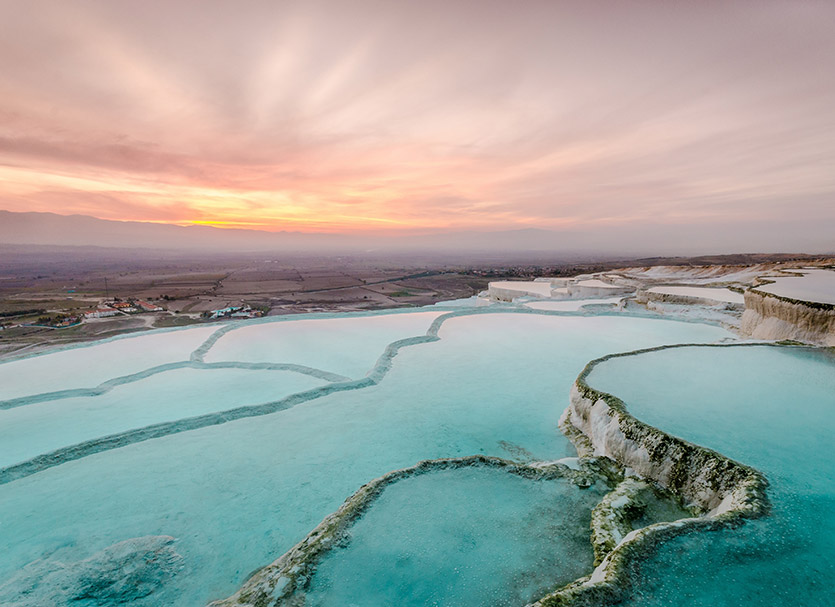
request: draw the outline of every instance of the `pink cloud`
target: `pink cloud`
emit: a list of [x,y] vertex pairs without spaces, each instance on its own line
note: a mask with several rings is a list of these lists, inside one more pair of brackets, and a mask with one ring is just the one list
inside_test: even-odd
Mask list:
[[835,9],[828,3],[735,5],[691,4],[673,9],[653,4],[528,2],[525,9],[492,2],[369,3],[250,3],[245,10],[223,3],[107,2],[67,6],[24,3],[0,27],[0,206],[16,210],[47,210],[156,221],[247,221],[312,230],[433,228],[442,229],[634,225],[644,222],[736,222],[742,230],[748,217],[766,218],[777,232],[781,220],[799,213],[817,216],[822,229],[835,222],[835,95],[835,41],[829,28]]

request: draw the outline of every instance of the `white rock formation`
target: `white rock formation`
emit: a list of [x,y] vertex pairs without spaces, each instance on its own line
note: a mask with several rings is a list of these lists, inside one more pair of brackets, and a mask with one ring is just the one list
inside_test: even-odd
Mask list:
[[544,298],[550,298],[552,294],[552,289],[550,282],[540,281],[498,281],[489,283],[488,290],[490,298],[497,301],[512,301],[517,298],[530,296]]
[[587,446],[593,453],[580,453],[584,455],[605,456],[631,469],[640,476],[655,482],[686,500],[688,507],[694,507],[714,517],[732,511],[743,511],[756,508],[757,504],[751,504],[751,487],[760,482],[756,473],[713,452],[672,437],[650,426],[640,423],[624,412],[612,407],[605,396],[584,386],[581,379],[571,389],[570,403],[561,421],[561,428],[568,423],[588,439]]
[[608,282],[595,278],[591,278],[568,284],[567,289],[569,297],[573,299],[589,298],[610,297],[618,295],[624,295],[633,292],[634,288],[612,282]]
[[648,301],[660,301],[670,303],[713,305],[722,304],[732,304],[740,307],[744,306],[744,297],[742,293],[723,288],[698,287],[675,285],[673,286],[656,286],[638,292],[637,301],[641,302]]
[[562,300],[567,299],[603,298],[626,294],[634,292],[635,288],[617,277],[598,275],[584,275],[572,278],[538,278],[532,281],[498,281],[489,283],[488,290],[490,298],[495,301],[512,301],[521,297],[534,297],[544,299]]
[[750,290],[745,292],[745,310],[742,317],[741,330],[742,334],[756,339],[775,340],[793,340],[827,346],[835,346],[835,305],[792,300],[754,290]]

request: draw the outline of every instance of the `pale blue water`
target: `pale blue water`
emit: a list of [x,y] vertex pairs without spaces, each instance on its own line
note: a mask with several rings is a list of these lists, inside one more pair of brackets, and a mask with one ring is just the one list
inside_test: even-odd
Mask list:
[[184,369],[166,371],[139,381],[118,386],[100,396],[68,398],[26,405],[0,411],[0,468],[64,447],[92,439],[154,424],[279,399],[291,394],[323,385],[323,380],[290,371],[258,371],[235,369]]
[[138,372],[151,367],[182,360],[187,360],[191,352],[217,329],[217,325],[179,330],[150,332],[139,335],[109,340],[93,345],[68,348],[0,364],[0,401],[53,391],[82,388],[92,388],[109,379]]
[[363,377],[372,367],[387,345],[393,341],[425,333],[435,319],[445,311],[435,310],[410,313],[394,313],[361,317],[315,317],[298,320],[249,323],[222,336],[205,357],[206,362],[233,360],[238,361],[288,363],[300,364],[355,378]]
[[812,606],[833,604],[832,589],[835,584],[835,437],[835,357],[826,351],[762,346],[723,348],[680,348],[609,360],[596,368],[589,377],[589,384],[622,397],[631,412],[640,419],[693,442],[708,446],[764,472],[771,483],[769,494],[774,506],[772,516],[746,523],[741,529],[682,537],[662,547],[641,569],[646,581],[630,605],[735,606],[739,605]]
[[[233,593],[251,571],[274,560],[303,537],[362,484],[393,469],[410,466],[423,459],[477,454],[554,459],[574,452],[555,427],[573,381],[588,360],[610,352],[669,343],[712,341],[730,336],[724,330],[711,326],[647,319],[608,317],[554,317],[526,314],[483,314],[450,319],[440,330],[440,341],[403,348],[379,385],[332,394],[274,413],[166,436],[85,457],[0,486],[0,599],[5,598],[1,582],[37,558],[68,562],[81,560],[121,540],[148,535],[169,535],[177,538],[176,549],[183,557],[184,569],[149,596],[133,603],[141,606],[198,605]],[[355,337],[317,353],[316,365],[335,370],[353,348],[362,353],[363,364],[372,358],[363,340],[364,317],[353,318]],[[272,340],[269,333],[258,331],[251,336],[253,346],[267,351],[270,345],[258,343],[259,335]],[[95,352],[93,347],[77,349],[76,357]],[[187,381],[182,386],[183,398],[194,388]],[[187,359],[188,347],[175,348]],[[276,371],[256,371],[268,377]]]
[[557,301],[535,301],[523,304],[528,308],[540,310],[561,311],[578,311],[587,306],[614,306],[623,298],[619,297],[611,297],[609,298],[597,298]]
[[600,483],[588,489],[580,489],[564,479],[532,481],[496,469],[466,468],[442,471],[405,479],[387,487],[371,508],[351,529],[347,546],[330,551],[319,564],[305,598],[311,607],[373,607],[396,604],[402,607],[506,605],[520,607],[589,572],[593,559],[589,537],[590,511],[608,490]]

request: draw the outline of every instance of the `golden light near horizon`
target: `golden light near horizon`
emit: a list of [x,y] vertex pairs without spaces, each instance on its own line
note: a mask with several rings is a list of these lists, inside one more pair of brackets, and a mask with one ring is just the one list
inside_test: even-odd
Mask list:
[[661,5],[657,3],[527,3],[523,10],[506,2],[384,3],[368,2],[251,3],[245,10],[222,3],[16,3],[13,17],[0,25],[0,125],[0,209],[85,214],[107,219],[308,232],[495,230],[530,227],[594,230],[616,225],[627,231],[646,222],[693,225],[705,230],[729,220],[745,231],[746,219],[756,215],[758,231],[778,233],[782,225],[804,216],[821,229],[835,226],[835,83],[821,76],[835,71],[834,5],[822,2]]

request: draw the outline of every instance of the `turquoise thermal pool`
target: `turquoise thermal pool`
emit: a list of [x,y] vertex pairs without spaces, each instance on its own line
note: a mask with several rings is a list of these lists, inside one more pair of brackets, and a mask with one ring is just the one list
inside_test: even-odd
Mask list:
[[407,314],[397,313],[364,317],[312,318],[292,321],[251,323],[222,335],[204,357],[207,362],[226,361],[293,363],[321,369],[352,378],[363,377],[374,364],[389,343],[408,337],[425,334],[434,320],[442,314],[442,309]]
[[106,381],[144,371],[150,368],[188,359],[190,353],[203,343],[218,328],[214,327],[201,327],[192,329],[160,331],[102,341],[92,346],[78,348],[74,347],[11,361],[0,364],[0,402],[45,393],[94,387]]
[[[283,555],[367,481],[422,460],[483,454],[524,462],[549,461],[576,456],[573,446],[556,428],[573,381],[588,361],[613,352],[681,343],[710,343],[733,338],[725,329],[703,324],[605,314],[539,312],[510,307],[484,311],[462,308],[450,315],[436,306],[416,312],[341,316],[323,315],[145,334],[0,364],[3,444],[0,474],[0,604],[16,606],[111,604],[114,596],[140,606],[201,605],[233,594],[252,572]],[[519,557],[497,579],[512,580],[483,591],[511,604],[563,583],[552,560],[573,552],[579,537],[584,556],[564,572],[567,579],[591,573],[587,518],[600,487],[582,491],[571,485],[547,506],[567,522],[555,541],[553,554],[539,561],[540,544],[520,533]],[[410,517],[418,519],[435,507],[461,518],[466,485],[489,502],[490,488],[518,482],[526,487],[495,515],[532,521],[541,504],[529,494],[547,485],[513,477],[487,482],[490,471],[456,471],[446,476],[429,475],[389,487],[391,498],[416,490],[427,499]],[[507,531],[497,518],[478,527],[488,531],[473,544],[482,565],[461,569],[439,604],[458,601],[489,570],[492,548]],[[356,523],[354,538],[343,550],[371,550],[386,538],[396,543],[395,514],[382,500]],[[322,605],[344,596],[341,580],[356,574],[336,552],[325,559],[311,596],[321,596]],[[114,571],[113,562],[141,562],[139,590],[126,590],[118,584],[85,585],[96,570]],[[356,601],[373,601],[372,588],[358,585]],[[39,391],[38,366],[53,373]],[[419,532],[428,541],[442,532],[432,525]],[[419,575],[427,561],[407,572],[406,580]],[[62,382],[64,365],[73,372]]]
[[308,375],[281,370],[257,371],[242,369],[179,368],[159,373],[135,382],[120,384],[97,396],[79,396],[21,405],[0,411],[0,466],[6,466],[71,445],[152,425],[274,400],[324,385],[326,381]]
[[613,358],[598,364],[587,378],[590,386],[615,394],[625,401],[632,415],[671,434],[708,447],[761,470],[770,482],[771,515],[747,522],[741,528],[686,535],[665,543],[640,569],[642,583],[629,605],[729,606],[734,605],[830,605],[835,577],[835,462],[832,456],[832,438],[835,434],[835,358],[830,352],[808,348],[766,346],[682,347]]
[[431,473],[402,480],[387,487],[365,515],[351,528],[348,543],[327,553],[318,565],[305,598],[309,606],[442,605],[472,606],[485,605],[522,606],[590,571],[593,557],[589,537],[590,511],[607,491],[601,482],[588,489],[580,489],[565,479],[528,480],[497,469],[465,468]]

